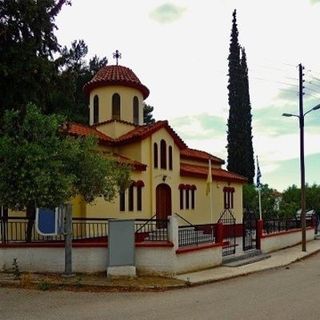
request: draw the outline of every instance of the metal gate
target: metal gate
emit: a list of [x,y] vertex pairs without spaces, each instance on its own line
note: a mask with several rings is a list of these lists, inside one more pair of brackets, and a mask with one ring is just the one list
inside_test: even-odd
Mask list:
[[222,255],[225,256],[235,254],[236,250],[236,220],[233,215],[230,209],[225,209],[222,213],[218,221],[218,223],[222,223],[223,225],[223,237],[224,243],[222,251]]
[[254,211],[248,210],[248,209],[244,211],[243,218],[243,251],[244,251],[257,248],[256,247],[256,237],[257,219],[255,214]]

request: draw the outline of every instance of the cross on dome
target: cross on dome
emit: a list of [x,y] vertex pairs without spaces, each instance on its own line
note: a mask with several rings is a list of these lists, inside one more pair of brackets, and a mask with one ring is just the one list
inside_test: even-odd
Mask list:
[[121,54],[117,49],[114,54],[113,52],[113,58],[117,59],[116,60],[116,65],[118,65],[118,59],[121,59]]

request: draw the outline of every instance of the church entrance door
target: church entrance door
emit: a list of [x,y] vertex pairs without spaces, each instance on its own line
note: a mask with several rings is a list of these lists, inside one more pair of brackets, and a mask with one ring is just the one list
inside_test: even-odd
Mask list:
[[169,215],[171,215],[172,206],[171,205],[171,189],[169,185],[162,183],[157,186],[156,191],[156,218],[160,220],[167,220]]

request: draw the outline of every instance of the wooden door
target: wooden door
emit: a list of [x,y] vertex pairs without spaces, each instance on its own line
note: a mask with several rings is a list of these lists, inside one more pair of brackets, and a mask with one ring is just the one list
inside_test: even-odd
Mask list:
[[172,206],[171,205],[171,188],[166,184],[159,184],[156,189],[156,215],[157,219],[164,220],[168,219],[168,216],[171,215]]

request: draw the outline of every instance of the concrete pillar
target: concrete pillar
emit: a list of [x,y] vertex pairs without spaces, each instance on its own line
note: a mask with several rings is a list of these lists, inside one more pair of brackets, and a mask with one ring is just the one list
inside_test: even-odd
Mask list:
[[223,241],[223,225],[222,223],[218,223],[216,224],[215,235],[215,242],[218,243],[222,243]]
[[175,214],[173,214],[167,218],[169,219],[168,226],[168,233],[169,241],[171,241],[174,245],[174,249],[178,249],[179,245],[178,225],[178,220]]

